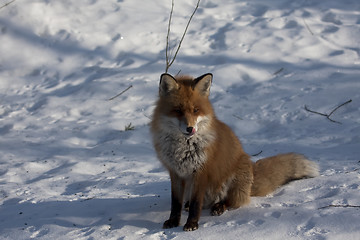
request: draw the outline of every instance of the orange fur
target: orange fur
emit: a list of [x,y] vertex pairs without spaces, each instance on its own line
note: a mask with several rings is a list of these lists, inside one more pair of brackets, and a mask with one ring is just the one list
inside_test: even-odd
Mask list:
[[173,77],[167,74],[163,74],[160,81],[159,94],[159,99],[155,108],[151,124],[154,146],[159,159],[169,172],[172,186],[172,202],[170,218],[164,224],[164,228],[176,227],[180,224],[181,211],[184,199],[189,200],[189,216],[183,230],[189,231],[197,229],[202,207],[211,207],[212,215],[221,215],[226,209],[239,207],[250,202],[250,196],[263,196],[273,191],[278,187],[291,180],[316,176],[318,172],[316,164],[306,159],[301,155],[290,153],[264,159],[254,163],[250,159],[249,155],[245,153],[240,142],[231,129],[225,124],[217,119],[208,97],[212,80],[212,74],[206,74],[195,79],[188,77]]

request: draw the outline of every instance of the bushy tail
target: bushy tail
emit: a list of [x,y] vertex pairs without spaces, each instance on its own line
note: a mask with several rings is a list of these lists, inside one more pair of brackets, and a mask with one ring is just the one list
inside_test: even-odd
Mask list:
[[292,180],[311,177],[315,177],[319,175],[319,169],[317,164],[307,159],[302,155],[293,153],[288,153],[286,154],[282,154],[260,160],[255,163],[253,167],[254,178],[254,182],[252,186],[251,195],[254,196],[264,196],[274,191],[278,187],[287,183]]

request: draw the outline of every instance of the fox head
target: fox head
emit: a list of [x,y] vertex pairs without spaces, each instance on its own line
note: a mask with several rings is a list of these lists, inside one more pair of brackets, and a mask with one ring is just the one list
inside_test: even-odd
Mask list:
[[157,110],[161,112],[161,116],[167,119],[163,124],[167,126],[158,126],[171,129],[173,131],[178,131],[183,133],[186,137],[190,137],[204,130],[208,127],[210,120],[214,114],[210,102],[208,98],[212,81],[212,74],[208,73],[194,79],[190,77],[183,76],[179,77],[174,77],[166,73],[161,75],[159,87],[159,100]]

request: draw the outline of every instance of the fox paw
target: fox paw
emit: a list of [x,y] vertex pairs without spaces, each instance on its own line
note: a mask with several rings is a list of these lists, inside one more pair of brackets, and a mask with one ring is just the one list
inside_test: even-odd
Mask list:
[[211,209],[211,214],[214,216],[219,216],[223,214],[225,212],[226,208],[225,204],[221,202],[220,202],[218,203],[217,203],[214,205],[213,206]]
[[183,229],[185,231],[193,231],[198,229],[198,223],[196,222],[190,222],[186,223]]
[[179,226],[179,220],[175,219],[170,219],[166,221],[165,221],[163,225],[163,228],[166,229],[177,227]]

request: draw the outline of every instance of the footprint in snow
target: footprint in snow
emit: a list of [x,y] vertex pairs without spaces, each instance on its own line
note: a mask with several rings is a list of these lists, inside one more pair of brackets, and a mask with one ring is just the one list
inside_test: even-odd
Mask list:
[[261,219],[258,219],[254,221],[255,220],[253,220],[248,223],[250,224],[257,227],[260,226],[265,223],[265,220]]
[[272,217],[277,219],[281,217],[282,213],[281,215],[281,212],[277,211],[273,212],[267,213],[266,212],[265,217]]

